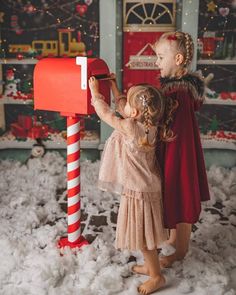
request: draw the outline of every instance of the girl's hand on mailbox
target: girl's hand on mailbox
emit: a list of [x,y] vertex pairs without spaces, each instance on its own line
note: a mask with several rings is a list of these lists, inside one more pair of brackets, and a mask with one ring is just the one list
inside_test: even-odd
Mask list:
[[98,80],[94,77],[93,76],[89,78],[89,85],[92,96],[93,95],[99,94],[99,85]]
[[117,82],[116,80],[116,76],[113,72],[112,74],[111,72],[110,77],[111,80],[109,80],[110,82],[112,93],[114,98],[121,95],[121,93],[119,89],[118,88]]
[[117,86],[116,75],[113,73],[111,73],[110,76],[110,80],[109,80],[111,88],[117,88]]
[[112,83],[116,82],[116,77],[115,73],[111,73],[110,76],[110,80],[111,78],[110,82]]

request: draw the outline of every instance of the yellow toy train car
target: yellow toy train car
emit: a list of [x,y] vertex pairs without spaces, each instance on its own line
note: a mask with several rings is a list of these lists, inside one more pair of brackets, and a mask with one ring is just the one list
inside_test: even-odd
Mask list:
[[32,45],[28,44],[9,44],[9,53],[18,53],[32,55],[40,55],[44,57],[53,56],[65,56],[69,57],[80,56],[86,56],[86,48],[85,43],[81,42],[80,37],[80,32],[78,32],[78,40],[72,37],[72,32],[74,32],[74,29],[58,29],[58,40],[36,40],[32,42]]

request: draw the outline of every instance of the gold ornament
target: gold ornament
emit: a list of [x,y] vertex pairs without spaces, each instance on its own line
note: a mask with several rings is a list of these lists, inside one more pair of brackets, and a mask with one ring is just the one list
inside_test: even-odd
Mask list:
[[207,4],[208,10],[210,12],[215,12],[215,11],[217,7],[217,5],[213,2],[215,1],[212,1]]

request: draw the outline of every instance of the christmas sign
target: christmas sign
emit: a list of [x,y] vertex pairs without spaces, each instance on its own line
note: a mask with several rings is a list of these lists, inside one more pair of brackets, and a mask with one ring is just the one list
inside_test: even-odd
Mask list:
[[[136,54],[138,55],[131,55],[129,58],[129,62],[125,65],[131,69],[148,70],[157,70],[158,68],[156,64],[156,57],[155,53],[153,49],[153,45],[149,43],[148,43]],[[152,49],[153,53],[153,55],[142,55],[142,53],[149,47]]]

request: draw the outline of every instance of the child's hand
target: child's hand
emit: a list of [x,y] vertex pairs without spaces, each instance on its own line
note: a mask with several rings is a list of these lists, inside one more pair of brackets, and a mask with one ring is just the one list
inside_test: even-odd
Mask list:
[[110,76],[112,82],[116,81],[116,77],[115,73],[111,73]]
[[111,73],[110,75],[111,81],[110,79],[110,84],[113,95],[115,97],[119,96],[121,94],[118,88],[117,82],[116,79],[116,75],[113,73]]
[[110,86],[113,87],[117,87],[116,75],[113,73],[110,74],[110,79],[112,79],[108,81],[110,81]]
[[89,81],[89,85],[90,89],[92,95],[100,93],[99,92],[99,85],[98,81],[95,77],[91,76],[93,77],[90,77]]

